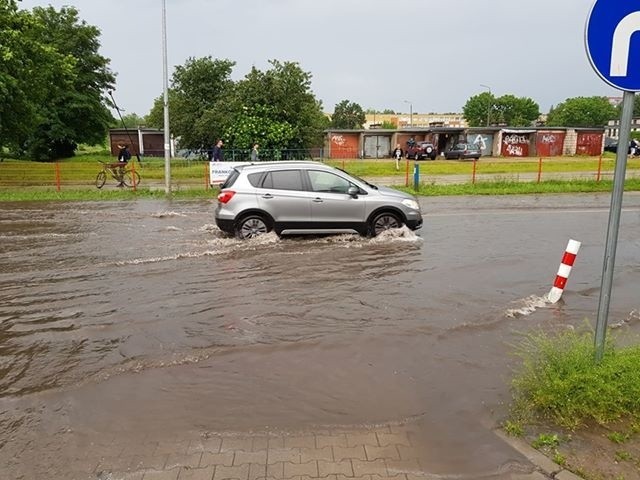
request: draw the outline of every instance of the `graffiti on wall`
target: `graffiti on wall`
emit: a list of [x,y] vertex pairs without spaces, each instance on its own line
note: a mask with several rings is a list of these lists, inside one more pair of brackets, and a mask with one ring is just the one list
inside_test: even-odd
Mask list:
[[541,138],[541,142],[545,144],[554,144],[556,141],[556,136],[553,134],[543,134]]
[[503,142],[505,145],[509,145],[528,144],[529,140],[525,135],[509,134],[510,135],[505,135],[503,138]]
[[487,142],[486,137],[480,134],[479,134],[474,137],[469,135],[468,140],[472,140],[469,142],[479,146],[483,152],[487,149]]
[[529,138],[525,135],[512,134],[508,134],[503,137],[503,143],[505,146],[504,150],[504,154],[508,156],[518,156],[520,157],[528,155]]
[[332,135],[331,138],[331,142],[336,145],[342,147],[346,146],[346,140],[343,135]]

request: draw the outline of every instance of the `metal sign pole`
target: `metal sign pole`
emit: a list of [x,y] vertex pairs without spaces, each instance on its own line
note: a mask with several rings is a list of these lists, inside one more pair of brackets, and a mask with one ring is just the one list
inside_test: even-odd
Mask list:
[[621,211],[631,126],[634,106],[634,92],[624,91],[615,169],[613,190],[612,194],[603,268],[602,280],[598,311],[595,340],[595,354],[596,362],[600,362],[603,357],[608,316],[612,287],[616,249],[617,245]]

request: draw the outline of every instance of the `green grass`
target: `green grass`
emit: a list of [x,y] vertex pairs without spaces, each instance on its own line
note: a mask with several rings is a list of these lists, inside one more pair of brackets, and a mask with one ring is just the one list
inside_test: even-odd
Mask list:
[[[556,180],[537,183],[524,183],[499,181],[470,184],[442,185],[421,185],[417,193],[412,188],[396,187],[401,190],[421,196],[491,195],[538,194],[553,194],[564,193],[609,192],[612,188],[612,181],[604,181],[599,182],[583,180],[563,181]],[[106,186],[101,191],[91,185],[82,187],[64,185],[58,193],[53,187],[41,188],[4,188],[0,190],[0,201],[73,200],[117,200],[141,198],[159,198],[164,196],[164,183],[158,183],[153,189],[145,185],[146,171],[142,171],[143,178],[137,190],[127,189],[113,189],[114,181],[110,179]],[[216,188],[206,189],[202,183],[182,183],[174,178],[172,185],[172,196],[176,198],[214,198],[218,192]],[[625,182],[625,191],[640,191],[640,179],[630,179]]]
[[[515,175],[522,173],[537,173],[540,167],[538,158],[530,157],[517,160],[506,158],[500,158],[486,157],[476,162],[476,174]],[[376,160],[352,160],[328,160],[324,163],[341,168],[353,174],[361,176],[393,176],[399,174],[395,167],[395,161],[386,159]],[[542,172],[552,173],[563,172],[597,172],[599,163],[599,157],[554,157],[542,159]],[[437,161],[423,161],[417,162],[423,175],[471,174],[473,170],[473,161],[435,160]],[[600,167],[603,172],[613,170],[615,166],[615,158],[611,156],[603,156],[602,163]],[[627,170],[640,170],[640,162],[636,159],[630,159],[627,163]],[[406,161],[401,161],[400,174],[405,173],[407,165]],[[413,172],[414,161],[409,161],[409,174]]]
[[[415,191],[412,187],[395,187],[401,190],[423,196],[466,195],[501,195],[524,194],[541,194],[607,192],[612,190],[613,181],[579,180],[549,180],[538,183],[534,182],[520,182],[499,180],[495,181],[448,185],[439,185],[419,184],[419,190]],[[625,191],[640,191],[640,179],[628,179],[625,183]]]
[[517,354],[523,361],[512,382],[514,396],[511,421],[515,423],[540,420],[571,429],[590,424],[604,425],[619,421],[633,421],[640,416],[640,346],[616,348],[612,339],[608,339],[602,361],[596,365],[594,358],[594,338],[592,332],[580,333],[572,330],[553,335],[535,333],[527,335],[518,346]]
[[[139,188],[135,191],[132,189],[105,189],[102,190],[94,189],[64,189],[59,192],[50,189],[44,190],[40,189],[0,191],[0,201],[4,202],[21,201],[105,201],[166,198],[164,188],[151,189],[147,188]],[[172,197],[177,199],[216,198],[218,191],[217,189],[208,189],[193,187],[195,188],[177,189],[172,190]]]

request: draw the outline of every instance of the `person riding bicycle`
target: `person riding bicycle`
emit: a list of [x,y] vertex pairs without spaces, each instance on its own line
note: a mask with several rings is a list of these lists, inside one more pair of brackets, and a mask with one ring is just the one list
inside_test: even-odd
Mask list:
[[131,158],[131,154],[126,144],[123,144],[118,146],[119,151],[118,156],[118,163],[113,166],[117,166],[118,178],[119,182],[118,186],[124,186],[124,177],[125,167]]

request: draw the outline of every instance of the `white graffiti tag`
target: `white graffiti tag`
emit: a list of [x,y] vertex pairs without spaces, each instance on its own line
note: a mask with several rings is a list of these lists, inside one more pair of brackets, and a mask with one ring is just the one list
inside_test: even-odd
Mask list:
[[503,141],[504,144],[509,145],[528,144],[529,140],[526,136],[522,135],[510,134],[512,135],[508,135],[504,136]]
[[555,135],[549,134],[544,134],[541,140],[543,144],[552,144],[556,142],[556,138]]
[[333,143],[339,146],[344,146],[346,145],[346,141],[344,137],[341,135],[333,135],[331,138],[332,143]]
[[475,139],[472,143],[478,145],[483,151],[487,149],[487,145],[485,139],[481,134],[477,135]]
[[507,153],[511,156],[523,156],[523,151],[522,147],[515,145],[508,145],[507,149]]

